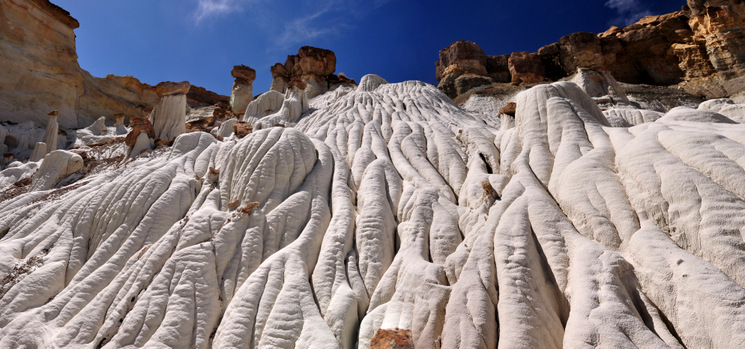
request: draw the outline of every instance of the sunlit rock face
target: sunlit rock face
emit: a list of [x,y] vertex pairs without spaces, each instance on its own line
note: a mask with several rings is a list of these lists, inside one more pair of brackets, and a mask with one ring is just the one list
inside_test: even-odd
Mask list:
[[210,348],[373,347],[507,348],[612,347],[735,348],[745,346],[745,214],[745,142],[742,112],[732,111],[730,118],[713,110],[734,110],[732,101],[708,102],[699,109],[679,108],[665,114],[600,111],[595,101],[573,82],[539,85],[516,96],[514,127],[502,128],[458,107],[436,87],[420,82],[389,84],[378,76],[367,76],[358,87],[333,90],[306,102],[313,108],[296,117],[301,93],[287,94],[274,114],[249,117],[259,125],[268,117],[286,124],[275,127],[268,123],[242,138],[228,137],[223,142],[204,132],[182,134],[169,146],[88,174],[67,186],[41,185],[15,196],[0,199],[0,347],[91,347],[160,346]]
[[557,81],[572,75],[580,68],[597,70],[609,73],[617,80],[625,83],[661,86],[672,86],[693,96],[704,96],[708,98],[719,98],[745,93],[745,33],[745,2],[737,0],[689,0],[682,10],[666,14],[645,17],[624,28],[614,26],[602,33],[577,32],[562,37],[556,42],[540,48],[535,52],[514,52],[497,56],[488,56],[474,42],[458,41],[441,50],[436,65],[436,76],[440,89],[455,100],[469,90],[480,89],[498,83],[530,84]]
[[[58,124],[63,129],[87,127],[101,116],[106,116],[112,124],[116,113],[121,113],[135,117],[145,117],[144,107],[153,107],[160,101],[155,87],[144,83],[133,77],[109,75],[103,78],[95,77],[80,67],[77,58],[74,30],[80,25],[68,12],[46,0],[6,0],[0,7],[0,53],[0,66],[2,70],[0,77],[0,119],[15,122],[33,121],[39,128],[47,124],[47,111],[59,110]],[[213,104],[228,98],[194,86],[189,94],[189,104]]]

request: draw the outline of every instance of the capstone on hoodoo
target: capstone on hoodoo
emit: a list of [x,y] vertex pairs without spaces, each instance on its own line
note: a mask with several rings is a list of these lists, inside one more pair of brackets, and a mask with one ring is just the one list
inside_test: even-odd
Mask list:
[[252,83],[256,77],[256,73],[254,69],[244,65],[235,65],[230,73],[235,80],[232,88],[230,100],[230,106],[233,113],[237,114],[245,112],[247,106],[253,99],[253,90]]
[[295,87],[305,91],[308,98],[312,98],[321,94],[341,84],[355,84],[354,80],[348,78],[343,74],[335,75],[336,65],[336,57],[333,51],[324,49],[307,46],[304,46],[299,49],[298,54],[288,56],[285,64],[277,63],[270,68],[273,80],[271,89],[282,93],[286,92],[288,88]]

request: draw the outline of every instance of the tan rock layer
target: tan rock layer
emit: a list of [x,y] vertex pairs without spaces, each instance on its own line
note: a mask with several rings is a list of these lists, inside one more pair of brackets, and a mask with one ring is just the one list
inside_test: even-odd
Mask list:
[[575,73],[578,68],[589,68],[609,72],[620,82],[666,86],[680,84],[687,92],[712,98],[732,95],[745,89],[745,29],[745,2],[738,0],[721,0],[711,1],[691,0],[681,11],[657,16],[648,16],[625,28],[613,27],[599,34],[581,32],[564,36],[557,42],[544,46],[534,53],[514,52],[510,55],[488,56],[474,42],[458,41],[440,51],[436,67],[436,77],[442,90],[452,98],[463,93],[455,85],[457,77],[467,74],[489,77],[494,82],[531,83],[558,80]]
[[[104,78],[96,78],[80,67],[77,58],[74,29],[80,24],[66,11],[46,0],[6,0],[0,8],[0,53],[0,64],[3,72],[0,76],[0,119],[19,122],[30,120],[43,127],[47,121],[46,113],[53,108],[59,110],[59,125],[63,128],[75,128],[87,126],[102,115],[110,117],[117,112],[133,116],[145,116],[143,109],[157,104],[159,99],[154,87],[144,83],[133,77],[110,75]],[[197,93],[190,101],[201,102],[202,96],[213,97],[205,93]],[[224,101],[228,98],[220,95]]]

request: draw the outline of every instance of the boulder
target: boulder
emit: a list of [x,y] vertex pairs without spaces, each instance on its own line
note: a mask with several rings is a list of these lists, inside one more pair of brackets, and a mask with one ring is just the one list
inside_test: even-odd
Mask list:
[[254,81],[256,77],[256,73],[254,69],[250,67],[243,65],[234,65],[230,75],[237,80],[236,81],[243,83],[247,83],[249,84]]
[[291,77],[306,76],[306,75],[323,76],[331,75],[336,70],[336,57],[333,51],[325,49],[308,46],[304,46],[299,49],[298,54],[288,56],[284,66]]
[[210,106],[222,103],[228,104],[230,98],[227,96],[221,95],[214,92],[208,90],[202,87],[191,85],[187,94],[187,101],[188,105],[192,108],[197,108],[206,106]]
[[152,124],[148,118],[140,118],[136,117],[131,120],[131,125],[132,129],[125,138],[125,144],[130,148],[134,147],[140,134],[140,133],[144,133],[149,139],[154,140],[155,138],[155,133]]
[[407,329],[381,329],[383,328],[377,330],[370,343],[369,348],[372,349],[414,349],[415,347],[411,330]]
[[516,103],[514,102],[510,102],[500,109],[499,113],[502,114],[509,115],[514,117],[516,112]]
[[81,156],[73,152],[62,150],[54,150],[46,155],[41,165],[38,170],[34,175],[32,179],[32,183],[29,190],[34,191],[51,189],[64,178],[78,171],[82,170],[84,166],[84,162]]
[[232,124],[232,128],[233,132],[238,139],[240,139],[246,136],[251,133],[253,129],[251,124],[247,122],[241,121],[237,121]]

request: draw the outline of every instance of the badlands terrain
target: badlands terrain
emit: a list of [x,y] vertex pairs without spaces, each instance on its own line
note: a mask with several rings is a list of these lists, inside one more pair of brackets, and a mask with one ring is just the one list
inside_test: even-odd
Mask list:
[[[254,69],[236,65],[231,97],[221,96],[181,81],[148,86],[131,77],[93,78],[71,60],[60,66],[43,52],[19,49],[53,27],[63,45],[78,23],[61,9],[43,0],[10,0],[1,7],[0,17],[25,23],[27,30],[5,35],[2,60],[32,65],[42,62],[65,81],[50,98],[47,74],[3,72],[0,113],[0,142],[4,155],[0,181],[0,348],[112,348],[129,347],[232,348],[745,348],[745,130],[743,2],[690,2],[681,12],[642,19],[639,23],[593,36],[582,33],[561,40],[541,53],[513,53],[508,57],[488,56],[474,43],[460,40],[441,51],[436,66],[440,87],[416,81],[390,83],[373,73],[356,81],[335,72],[336,56],[330,51],[306,46],[271,68],[272,90],[253,96]],[[640,59],[633,46],[651,42],[672,48]],[[23,90],[7,86],[22,86],[38,100],[21,102]],[[69,100],[65,107],[50,113],[54,100]]]

